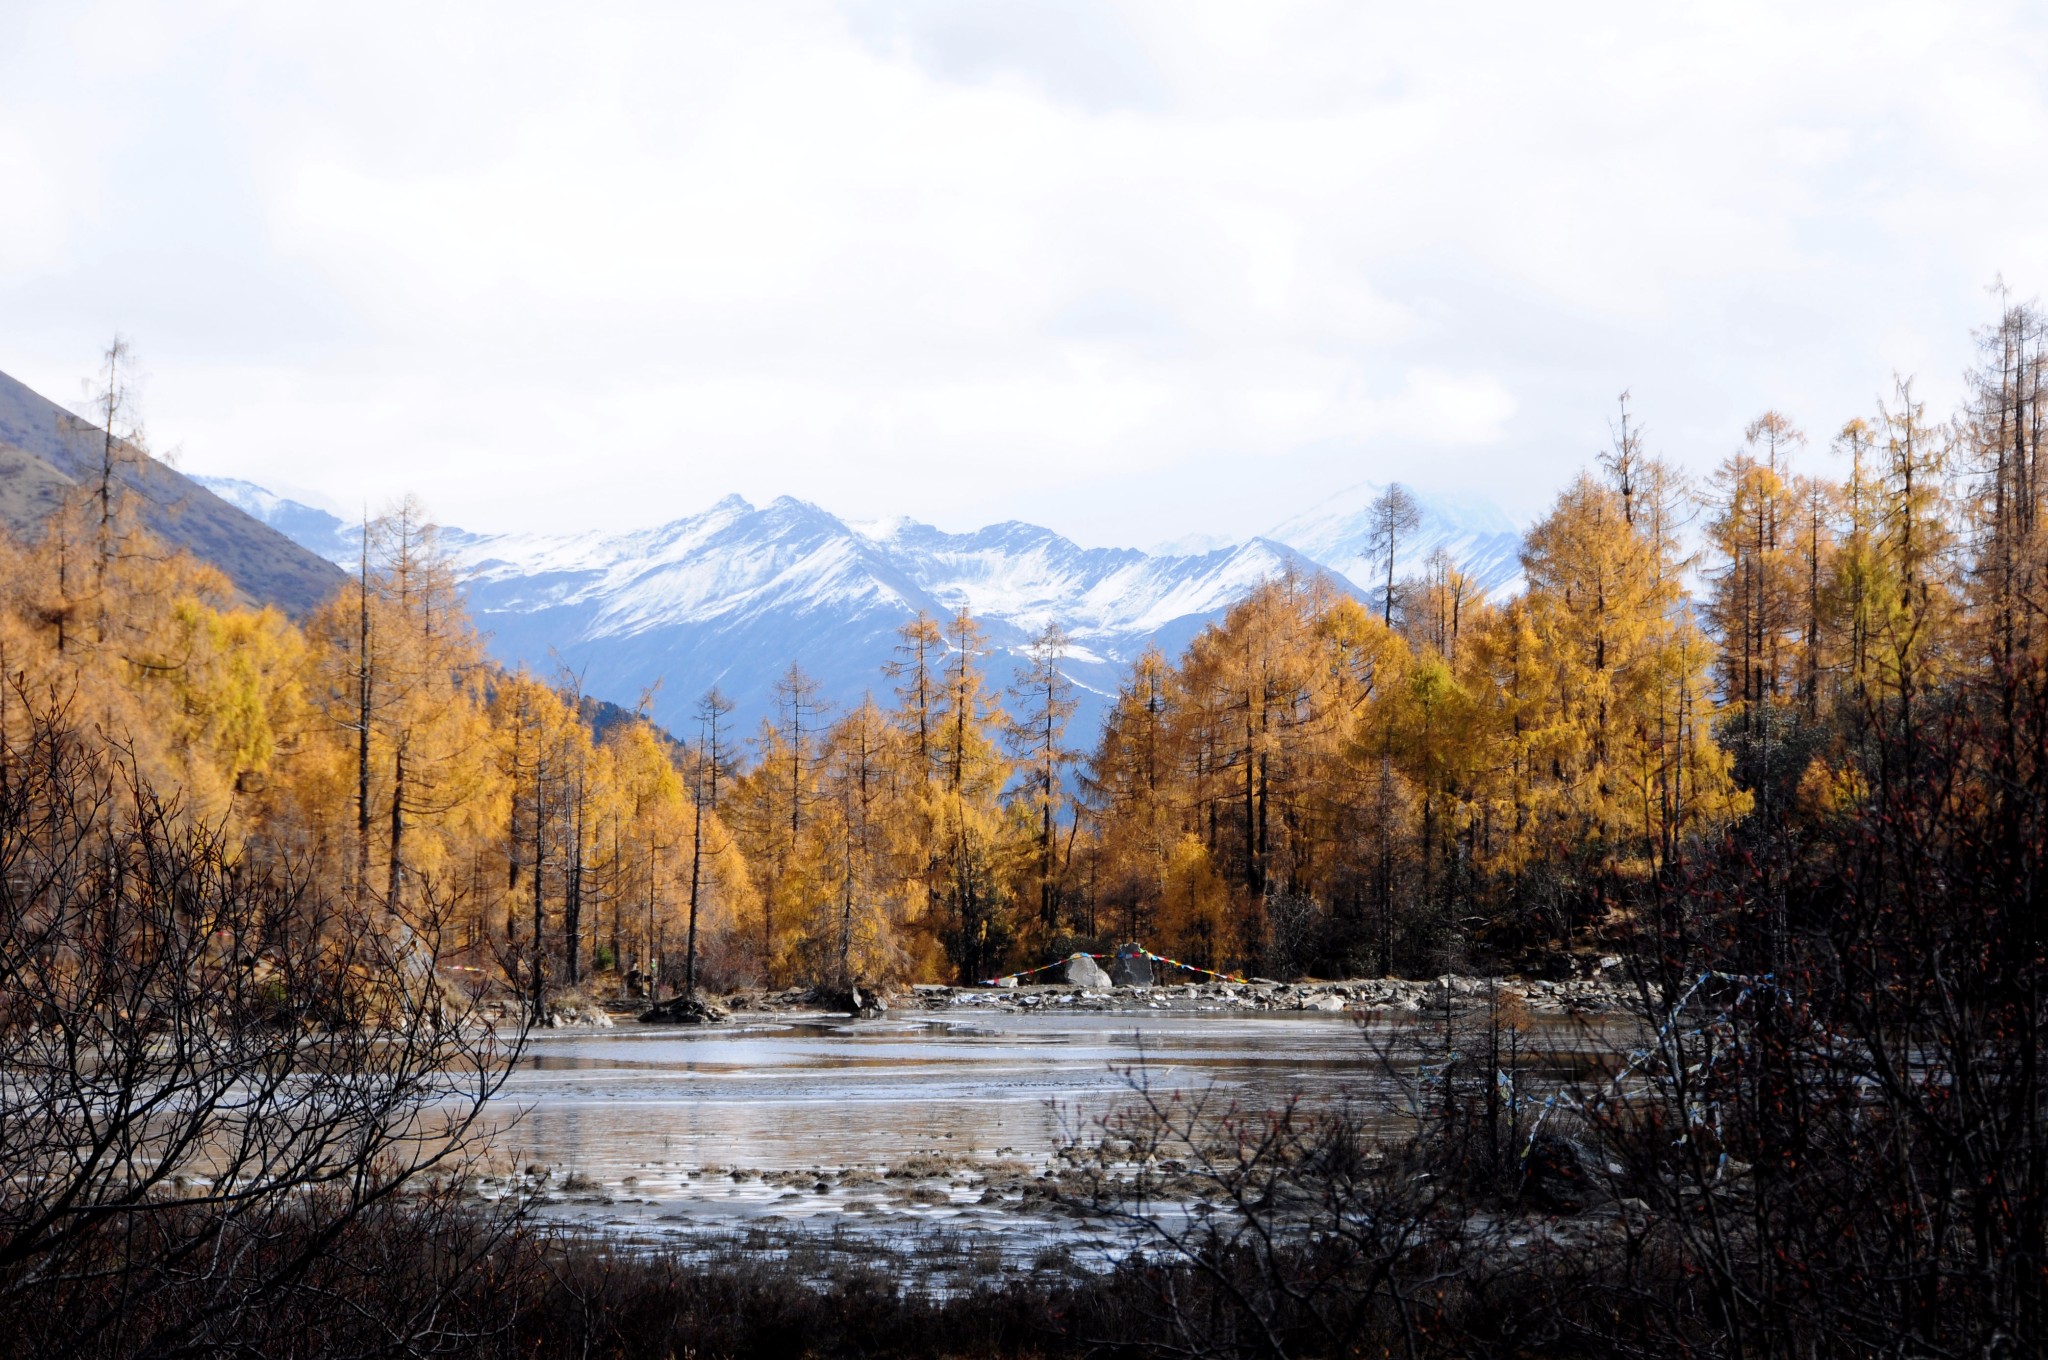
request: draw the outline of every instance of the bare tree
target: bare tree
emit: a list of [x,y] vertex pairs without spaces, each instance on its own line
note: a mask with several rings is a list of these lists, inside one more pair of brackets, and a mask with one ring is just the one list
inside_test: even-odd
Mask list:
[[1392,483],[1372,502],[1367,511],[1370,552],[1382,564],[1384,577],[1383,600],[1383,622],[1391,628],[1396,589],[1395,580],[1396,563],[1401,546],[1420,525],[1421,507],[1409,491],[1399,483]]
[[[524,1037],[496,1033],[475,1001],[442,981],[442,937],[453,904],[423,892],[411,911],[332,892],[309,865],[255,861],[218,828],[195,822],[145,783],[124,751],[81,733],[60,703],[15,693],[25,720],[0,733],[0,1169],[0,1299],[45,1313],[39,1347],[46,1353],[198,1354],[233,1349],[246,1322],[309,1273],[347,1259],[364,1219],[432,1180],[459,1171],[483,1130],[483,1112]],[[137,1305],[175,1291],[178,1307]]]
[[1629,408],[1631,393],[1625,389],[1618,397],[1619,419],[1613,430],[1611,448],[1599,454],[1599,461],[1614,488],[1621,498],[1625,520],[1631,525],[1635,524],[1635,497],[1640,490],[1646,460],[1642,426],[1632,423]]
[[97,471],[89,486],[94,523],[94,557],[95,641],[106,642],[108,618],[105,600],[109,577],[122,550],[124,502],[123,475],[142,443],[142,430],[135,414],[132,350],[127,341],[116,334],[103,355],[105,374],[103,383],[89,392],[88,407],[99,428],[85,430],[97,445]]

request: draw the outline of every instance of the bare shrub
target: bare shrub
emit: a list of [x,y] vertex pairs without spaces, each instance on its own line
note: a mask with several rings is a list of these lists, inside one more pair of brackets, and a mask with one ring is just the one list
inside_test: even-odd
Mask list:
[[[347,1272],[354,1253],[388,1253],[399,1238],[427,1244],[455,1203],[451,1189],[420,1200],[401,1197],[456,1178],[521,1037],[497,1035],[470,999],[440,981],[445,904],[426,891],[410,911],[336,891],[304,865],[257,858],[150,789],[120,749],[66,724],[61,704],[20,707],[0,737],[0,1296],[14,1313],[37,1318],[31,1349],[39,1353],[171,1353],[225,1348],[319,1273]],[[413,1282],[453,1279],[423,1258]],[[488,1233],[465,1232],[462,1240],[487,1248]],[[430,1328],[431,1296],[416,1301]]]

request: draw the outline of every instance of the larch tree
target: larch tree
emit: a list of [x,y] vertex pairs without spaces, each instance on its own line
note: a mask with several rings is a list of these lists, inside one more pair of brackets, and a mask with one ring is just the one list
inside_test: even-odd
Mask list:
[[1125,939],[1143,940],[1164,894],[1169,845],[1181,832],[1173,806],[1179,791],[1174,743],[1170,664],[1155,645],[1148,645],[1136,660],[1107,717],[1082,783],[1090,802],[1090,816],[1110,864],[1111,884],[1107,890],[1116,901]]
[[1890,608],[1880,622],[1885,681],[1902,703],[1908,722],[1917,697],[1932,684],[1943,662],[1954,605],[1953,552],[1955,545],[1950,482],[1953,448],[1948,431],[1930,423],[1909,379],[1896,381],[1892,400],[1879,409],[1877,558],[1889,580]]
[[[715,819],[721,775],[729,775],[721,728],[735,706],[715,685],[698,700],[695,711],[700,735],[693,763],[691,857],[685,963],[684,995],[695,996],[701,896],[704,884],[705,820],[708,811]],[[714,853],[724,848],[715,846]]]
[[1799,634],[1799,561],[1795,541],[1798,506],[1788,475],[1787,455],[1805,439],[1780,413],[1768,412],[1747,428],[1744,448],[1725,461],[1715,480],[1717,503],[1707,531],[1721,564],[1707,603],[1707,615],[1724,641],[1723,694],[1741,712],[1754,713],[1783,700],[1794,685],[1793,654]]
[[894,682],[898,706],[896,714],[915,762],[928,770],[934,766],[937,716],[941,703],[940,667],[947,647],[941,626],[922,610],[898,630],[899,639],[893,658],[886,664],[885,673]]
[[[493,727],[499,735],[498,756],[501,774],[511,788],[505,837],[506,880],[503,957],[507,975],[521,979],[530,1017],[538,1024],[545,1021],[547,987],[555,954],[550,905],[551,878],[558,887],[570,858],[567,843],[574,830],[574,777],[589,747],[590,736],[573,704],[556,688],[522,671],[499,681],[492,698]],[[522,941],[519,918],[522,904],[529,921]]]
[[891,765],[894,733],[888,720],[869,695],[832,726],[827,741],[825,782],[837,848],[837,910],[826,935],[834,983],[851,987],[858,978],[875,976],[896,957],[896,943],[884,905],[878,862],[882,857],[883,826],[893,807]]
[[995,739],[1004,721],[1000,706],[988,690],[980,662],[987,646],[979,623],[963,608],[946,625],[936,756],[938,770],[931,822],[934,839],[932,900],[939,905],[938,930],[960,976],[970,979],[986,976],[1007,953],[1013,933],[1007,914],[1006,870],[999,797],[1010,773]]
[[1708,541],[1716,566],[1703,613],[1721,643],[1719,668],[1727,738],[1737,751],[1741,780],[1759,796],[1766,821],[1775,816],[1785,799],[1776,795],[1788,761],[1798,760],[1800,744],[1793,729],[1801,711],[1793,704],[1800,684],[1803,594],[1798,533],[1800,506],[1789,463],[1790,454],[1805,438],[1780,412],[1768,411],[1746,427],[1744,446],[1725,461],[1713,481],[1714,502],[1708,524]]
[[1619,878],[1655,844],[1642,813],[1670,760],[1684,759],[1695,785],[1690,814],[1703,819],[1734,804],[1726,768],[1697,745],[1681,749],[1670,740],[1673,699],[1688,703],[1709,656],[1675,609],[1678,584],[1625,514],[1618,493],[1583,476],[1559,497],[1555,510],[1528,535],[1523,555],[1528,621],[1545,667],[1546,710],[1539,718],[1537,761],[1549,767],[1536,789],[1536,821],[1545,841],[1538,853],[1559,864],[1583,863],[1590,879],[1590,901],[1559,899],[1559,935],[1569,939],[1584,908],[1604,911]]
[[1859,700],[1874,683],[1873,641],[1881,619],[1888,617],[1895,592],[1879,552],[1881,500],[1873,430],[1861,417],[1846,421],[1833,442],[1834,452],[1848,462],[1848,475],[1840,485],[1842,519],[1830,582],[1830,609],[1843,635],[1845,677]]
[[2042,468],[2043,438],[2048,434],[2048,322],[2034,305],[2007,303],[1997,324],[1979,336],[1979,364],[1970,376],[1969,394],[1961,422],[1962,450],[1971,482],[1969,504],[1973,570],[1969,584],[1983,636],[1978,648],[1995,657],[2006,675],[2043,646],[2044,586],[2048,586],[2048,555],[2043,552],[2042,509],[2048,490],[2048,469]]
[[760,920],[756,942],[762,974],[772,985],[785,974],[790,954],[826,889],[822,878],[824,849],[810,832],[824,750],[826,701],[818,681],[793,663],[775,683],[776,717],[764,720],[755,738],[755,766],[735,793],[753,852],[748,857],[764,876],[759,895]]
[[[623,923],[618,927],[634,948],[619,953],[619,965],[623,973],[631,956],[657,1000],[669,957],[668,946],[678,873],[674,853],[689,843],[699,810],[660,735],[645,721],[618,725],[607,737],[625,818],[620,834],[625,862],[615,908]],[[702,828],[707,840],[714,834],[715,824]]]
[[1027,779],[1023,793],[1036,823],[1036,882],[1040,931],[1050,940],[1059,934],[1061,904],[1057,838],[1060,809],[1065,802],[1066,770],[1079,756],[1066,743],[1066,727],[1077,706],[1073,684],[1062,669],[1068,645],[1067,633],[1055,622],[1048,622],[1029,644],[1026,664],[1017,668],[1009,695],[1016,706],[1007,727],[1008,746]]
[[1368,508],[1366,514],[1369,554],[1379,565],[1384,581],[1381,593],[1382,621],[1391,627],[1396,597],[1396,566],[1402,546],[1421,524],[1421,507],[1412,494],[1398,482],[1387,486]]
[[417,502],[409,498],[368,525],[368,549],[373,565],[371,646],[365,650],[365,679],[377,681],[376,702],[358,716],[370,730],[378,767],[371,782],[382,784],[386,900],[400,902],[410,874],[437,872],[447,860],[444,833],[450,820],[466,821],[486,772],[488,744],[481,719],[480,681],[485,669],[482,647],[462,607],[454,564],[439,544],[438,531]]
[[1482,595],[1475,582],[1459,568],[1454,558],[1440,547],[1426,558],[1421,575],[1402,585],[1402,630],[1412,646],[1431,649],[1454,667],[1457,659],[1458,642],[1471,610],[1478,604]]

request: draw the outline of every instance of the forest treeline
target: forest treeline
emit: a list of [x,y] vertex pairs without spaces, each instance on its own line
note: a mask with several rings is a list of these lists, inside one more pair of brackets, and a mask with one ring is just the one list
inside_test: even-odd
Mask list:
[[1557,966],[1640,925],[1695,847],[1752,832],[1817,835],[1870,797],[1870,737],[2042,648],[2042,317],[2016,306],[1984,333],[1964,408],[1937,420],[1902,379],[1874,411],[1811,437],[1784,414],[1766,411],[1704,480],[1652,455],[1625,399],[1610,448],[1565,487],[1525,540],[1521,594],[1490,601],[1442,554],[1415,579],[1393,579],[1416,509],[1397,486],[1372,507],[1386,577],[1360,599],[1324,578],[1291,575],[1261,585],[1174,657],[1150,651],[1133,665],[1100,734],[1075,733],[1061,630],[1048,624],[1013,675],[991,674],[983,632],[969,613],[905,624],[892,662],[860,704],[835,708],[795,665],[776,681],[777,716],[744,733],[715,689],[676,735],[588,701],[561,679],[491,664],[427,515],[410,501],[369,522],[356,579],[302,622],[238,601],[222,575],[150,538],[121,491],[120,442],[107,437],[103,469],[31,541],[0,545],[0,730],[58,714],[115,747],[189,819],[225,828],[244,856],[292,861],[380,901],[429,903],[458,930],[461,954],[535,999],[617,970],[660,988],[982,978],[1130,938],[1201,965],[1287,975]]

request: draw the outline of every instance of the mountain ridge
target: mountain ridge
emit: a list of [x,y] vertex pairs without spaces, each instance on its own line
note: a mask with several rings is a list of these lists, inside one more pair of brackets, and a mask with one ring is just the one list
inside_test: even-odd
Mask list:
[[[1167,554],[1123,547],[1084,548],[1045,526],[1012,519],[958,534],[902,516],[851,522],[814,503],[784,494],[762,506],[729,494],[696,514],[633,530],[548,534],[443,530],[443,542],[464,572],[469,606],[499,661],[569,671],[586,692],[627,704],[663,680],[653,708],[658,719],[681,731],[697,695],[716,683],[737,701],[743,723],[772,714],[772,679],[799,663],[843,704],[881,689],[900,626],[921,611],[943,620],[962,607],[974,614],[988,638],[988,677],[999,689],[1045,622],[1058,621],[1071,638],[1066,670],[1080,691],[1074,732],[1092,732],[1129,665],[1148,644],[1173,654],[1256,585],[1284,572],[1321,573],[1358,599],[1377,598],[1349,575],[1295,544],[1262,534],[1198,552]],[[1519,534],[1498,511],[1436,512],[1425,502],[1424,523],[1397,558],[1397,574],[1410,575],[1434,549],[1462,550],[1483,564],[1480,587],[1494,593],[1519,583]],[[352,566],[358,539],[339,518],[240,481],[205,479],[214,489]],[[1329,557],[1361,559],[1358,505],[1328,500],[1293,522],[1311,526]],[[1351,502],[1379,488],[1364,483],[1337,494]]]

